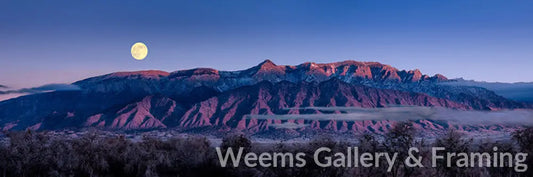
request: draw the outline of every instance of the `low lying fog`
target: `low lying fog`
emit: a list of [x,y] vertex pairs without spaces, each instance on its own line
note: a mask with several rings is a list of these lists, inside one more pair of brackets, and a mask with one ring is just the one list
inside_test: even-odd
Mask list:
[[[440,107],[401,106],[392,106],[394,107],[378,108],[339,107],[316,107],[290,108],[288,109],[311,110],[333,112],[337,112],[335,113],[303,114],[266,115],[246,115],[246,119],[268,119],[289,120],[293,119],[316,120],[337,120],[352,121],[375,120],[391,120],[395,121],[428,119],[433,120],[443,120],[453,122],[457,124],[467,125],[471,124],[473,125],[480,124],[489,125],[493,124],[508,125],[533,125],[533,110],[512,110],[490,111],[469,111],[449,109]],[[290,126],[287,122],[283,127]]]

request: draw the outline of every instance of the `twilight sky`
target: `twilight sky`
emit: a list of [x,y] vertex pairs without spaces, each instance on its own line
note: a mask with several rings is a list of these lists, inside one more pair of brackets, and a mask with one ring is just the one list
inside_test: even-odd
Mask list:
[[[251,67],[268,58],[279,64],[293,65],[309,61],[321,63],[346,60],[377,61],[403,69],[418,69],[427,74],[441,73],[451,78],[462,77],[475,80],[508,82],[533,81],[533,1],[475,0],[429,1],[425,0],[415,1],[354,0],[342,1],[294,1],[290,0],[268,1],[235,0],[191,1],[169,1],[165,3],[150,1],[43,1],[9,0],[0,2],[0,84],[17,88],[37,86],[49,83],[68,83],[84,78],[117,71],[156,69],[170,71],[200,67],[210,67],[222,70],[236,70]],[[130,54],[131,45],[139,41],[146,43],[149,50],[148,57],[142,61],[135,61]]]

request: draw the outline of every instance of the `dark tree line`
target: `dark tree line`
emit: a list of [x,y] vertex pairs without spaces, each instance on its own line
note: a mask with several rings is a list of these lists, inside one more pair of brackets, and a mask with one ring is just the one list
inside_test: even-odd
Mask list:
[[[511,168],[468,168],[446,167],[443,163],[432,169],[429,158],[423,159],[424,168],[411,168],[397,162],[392,168],[392,172],[387,172],[388,167],[385,161],[381,161],[380,167],[356,168],[319,167],[313,162],[313,152],[320,147],[327,147],[333,150],[331,154],[338,152],[345,152],[347,148],[357,146],[360,152],[399,152],[398,159],[404,159],[410,147],[417,147],[421,150],[418,154],[427,157],[430,152],[429,147],[436,146],[445,147],[446,151],[461,152],[493,152],[492,147],[497,146],[500,152],[518,152],[533,153],[533,128],[522,129],[515,132],[511,141],[507,142],[475,142],[456,131],[451,130],[444,135],[430,142],[415,136],[416,132],[411,123],[405,122],[399,122],[386,135],[365,134],[361,135],[356,142],[352,141],[338,141],[331,137],[322,136],[305,143],[288,143],[264,144],[252,143],[249,138],[242,134],[234,134],[224,137],[220,145],[221,149],[226,150],[230,147],[235,148],[243,147],[245,152],[254,152],[258,154],[265,152],[304,152],[307,163],[304,167],[256,167],[252,168],[242,165],[238,167],[221,167],[215,149],[207,138],[200,136],[178,137],[164,140],[154,137],[145,137],[141,140],[134,141],[119,135],[113,136],[103,135],[96,131],[88,133],[80,137],[54,136],[36,132],[12,132],[4,133],[7,141],[0,145],[0,176],[32,177],[49,176],[111,177],[118,176],[142,177],[193,176],[290,176],[315,177],[338,176],[368,176],[391,177],[440,176],[492,176],[496,177],[519,176],[533,176],[532,170],[522,173],[517,173]],[[528,157],[526,162],[529,166],[533,165],[533,157]]]

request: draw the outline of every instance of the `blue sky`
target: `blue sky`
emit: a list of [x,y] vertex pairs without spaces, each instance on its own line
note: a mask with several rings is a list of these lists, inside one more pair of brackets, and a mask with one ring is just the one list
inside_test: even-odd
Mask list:
[[[170,71],[200,67],[210,67],[222,70],[236,70],[251,67],[268,58],[279,64],[293,65],[309,61],[322,63],[346,60],[377,61],[403,69],[418,69],[427,74],[441,73],[451,78],[462,77],[475,80],[508,82],[533,81],[533,2],[492,0],[412,1],[355,0],[351,1],[293,1],[289,0],[273,1],[169,1],[165,2],[143,1],[20,1],[0,1],[0,84],[16,87],[29,87],[52,83],[68,83],[87,77],[118,71],[154,69]],[[146,43],[149,49],[148,57],[142,61],[135,61],[130,54],[130,45],[139,41]]]

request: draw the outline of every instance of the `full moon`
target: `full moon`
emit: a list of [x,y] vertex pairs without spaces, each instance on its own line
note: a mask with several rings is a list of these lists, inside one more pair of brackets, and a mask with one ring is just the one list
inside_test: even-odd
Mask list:
[[147,56],[148,52],[147,46],[144,43],[140,42],[136,42],[131,48],[131,53],[132,57],[136,59],[137,60],[142,60]]

